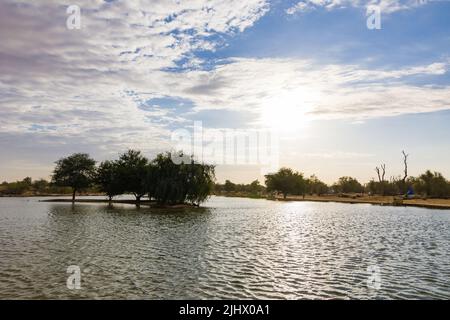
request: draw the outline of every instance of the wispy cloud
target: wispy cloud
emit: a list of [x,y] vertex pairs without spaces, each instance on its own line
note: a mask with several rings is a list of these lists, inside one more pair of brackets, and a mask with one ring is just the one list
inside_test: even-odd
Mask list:
[[[388,70],[368,70],[355,65],[323,65],[311,60],[289,59],[252,59],[234,58],[229,63],[208,71],[192,71],[175,76],[181,80],[172,90],[193,101],[196,110],[213,109],[227,109],[251,112],[256,112],[270,104],[282,111],[284,102],[304,109],[313,118],[365,118],[441,110],[449,108],[450,89],[446,86],[422,86],[407,84],[410,77],[430,77],[442,75],[448,71],[448,62],[440,62],[427,65]],[[290,101],[282,100],[286,96],[290,97]]]
[[368,153],[346,152],[324,152],[320,153],[306,153],[301,155],[308,158],[313,158],[332,159],[344,159],[365,158],[370,158],[376,156],[373,154]]
[[[449,63],[445,60],[413,64],[408,67],[370,68],[351,63],[325,64],[314,59],[297,58],[255,58],[253,54],[244,57],[204,58],[199,52],[213,52],[229,40],[253,26],[271,9],[267,0],[205,0],[93,1],[81,0],[76,2],[81,8],[81,30],[66,29],[66,9],[71,1],[15,1],[5,0],[0,2],[0,141],[3,146],[21,145],[24,149],[36,151],[38,145],[54,152],[67,153],[77,149],[112,155],[130,146],[145,150],[168,149],[171,130],[194,120],[203,120],[212,127],[260,126],[260,112],[270,106],[282,112],[285,104],[303,109],[305,117],[312,119],[348,118],[352,120],[449,109],[450,87],[432,80],[448,74]],[[330,9],[347,6],[365,7],[367,1],[310,0],[298,2],[288,14],[316,8]],[[408,1],[381,1],[391,12],[410,6]],[[48,163],[50,155],[41,152],[41,157]]]
[[306,12],[322,8],[327,10],[347,8],[349,7],[366,9],[371,6],[375,5],[379,6],[382,13],[388,14],[402,10],[412,9],[426,3],[426,1],[410,0],[340,0],[303,0],[298,2],[294,5],[286,9],[286,13],[289,15]]
[[[162,0],[140,1],[76,1],[81,9],[81,30],[67,30],[65,22],[67,18],[66,7],[72,3],[68,1],[1,1],[0,6],[0,62],[0,132],[21,133],[32,130],[36,134],[64,136],[81,136],[98,144],[114,140],[113,149],[123,147],[131,141],[138,146],[161,145],[161,138],[171,133],[161,122],[161,118],[169,116],[164,112],[150,112],[137,108],[146,99],[168,94],[177,81],[175,75],[167,78],[165,68],[178,68],[178,61],[185,59],[196,62],[191,53],[198,49],[214,50],[217,42],[211,35],[243,32],[268,11],[266,0],[232,1],[172,1]],[[50,125],[54,130],[46,130]]]

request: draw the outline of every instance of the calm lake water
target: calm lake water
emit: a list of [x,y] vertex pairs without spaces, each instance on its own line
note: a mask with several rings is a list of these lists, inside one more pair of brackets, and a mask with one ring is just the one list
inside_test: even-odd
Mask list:
[[[159,210],[124,205],[80,204],[76,205],[38,202],[38,198],[0,198],[0,298],[55,299],[59,298],[198,299],[319,299],[340,298],[398,299],[413,298],[450,299],[450,210],[432,210],[428,209],[328,203],[294,202],[288,203],[248,199],[213,197],[203,209]],[[69,290],[66,285],[69,265],[78,265],[81,271],[81,290]]]

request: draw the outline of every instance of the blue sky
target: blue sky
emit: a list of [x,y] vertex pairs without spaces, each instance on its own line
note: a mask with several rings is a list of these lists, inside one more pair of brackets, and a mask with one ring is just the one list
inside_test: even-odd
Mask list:
[[[222,130],[261,130],[269,127],[279,134],[279,162],[309,175],[314,173],[327,182],[332,182],[342,175],[352,175],[365,182],[374,176],[374,166],[386,163],[389,177],[401,174],[401,150],[409,151],[411,173],[416,175],[429,168],[450,176],[449,122],[450,118],[450,1],[429,1],[423,4],[415,0],[305,0],[301,1],[231,0],[227,2],[211,0],[132,2],[78,1],[81,11],[81,29],[69,30],[66,26],[68,1],[41,1],[34,3],[6,0],[0,4],[0,145],[4,151],[0,156],[0,180],[13,180],[27,176],[48,178],[56,159],[74,152],[88,152],[98,160],[112,159],[128,148],[139,148],[149,156],[173,148],[172,133],[180,129],[192,130],[195,121],[201,121],[206,135]],[[230,179],[241,183],[262,178],[259,166],[217,166],[218,181]],[[368,8],[372,5],[380,6],[381,30],[369,30],[366,24]]]

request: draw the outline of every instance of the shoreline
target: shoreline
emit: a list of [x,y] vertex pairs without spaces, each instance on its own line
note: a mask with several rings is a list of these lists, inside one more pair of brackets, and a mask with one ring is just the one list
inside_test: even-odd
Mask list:
[[39,202],[56,203],[69,203],[73,204],[82,203],[93,203],[116,204],[127,204],[139,206],[143,205],[158,209],[176,209],[195,208],[199,208],[199,206],[188,204],[164,205],[158,204],[154,201],[146,200],[141,200],[139,203],[135,200],[118,200],[98,199],[76,199],[73,203],[72,199],[47,199],[43,200],[39,200]]
[[[272,198],[268,197],[242,194],[214,194],[214,196],[231,197],[253,199],[262,199],[272,201],[283,201],[290,202],[294,201],[303,202],[329,202],[351,204],[367,204],[385,206],[410,207],[415,207],[431,209],[450,210],[450,199],[402,199],[391,196],[364,196],[342,197],[334,195],[313,196],[307,195],[303,199],[303,196],[289,196],[285,199],[281,197]],[[146,200],[142,200],[138,203],[134,200],[114,200],[110,201],[107,199],[76,199],[74,203],[93,203],[116,204],[124,204],[148,206],[154,208],[173,208],[177,209],[184,208],[198,208],[198,206],[190,204],[164,205],[160,205],[153,201]],[[61,197],[68,197],[68,195],[54,195],[16,195],[0,196],[0,197],[11,198],[42,197],[56,197],[56,199],[47,199],[39,200],[39,202],[68,203],[72,203],[72,199],[65,199]],[[85,195],[80,195],[81,197],[86,196],[101,196],[98,194],[89,194]]]
[[432,209],[450,210],[450,199],[403,199],[399,202],[396,197],[390,196],[371,196],[349,197],[341,197],[333,195],[313,196],[308,195],[303,198],[303,196],[289,196],[285,199],[281,197],[272,198],[260,196],[261,197],[247,196],[243,194],[235,195],[227,195],[223,194],[215,196],[234,197],[256,199],[263,199],[271,201],[283,201],[290,202],[294,201],[303,202],[329,202],[351,204],[367,204],[385,206],[408,207],[416,207]]
[[431,209],[450,210],[450,200],[446,199],[431,199],[427,200],[419,199],[406,199],[399,203],[394,201],[394,197],[391,196],[383,197],[383,199],[370,199],[364,198],[360,199],[356,198],[329,197],[324,196],[323,198],[319,197],[313,197],[305,197],[305,199],[293,197],[288,197],[286,200],[282,199],[275,199],[275,201],[289,201],[324,202],[330,202],[352,204],[367,204],[383,206],[406,207],[417,207]]
[[430,199],[426,200],[420,199],[406,199],[400,202],[396,202],[392,196],[379,197],[375,197],[371,200],[369,197],[353,198],[346,198],[335,196],[325,196],[321,197],[315,196],[307,196],[303,199],[302,195],[299,197],[288,197],[285,199],[280,198],[272,199],[274,201],[289,201],[322,202],[347,203],[348,204],[368,204],[381,206],[404,207],[415,207],[420,208],[433,209],[450,210],[450,199]]
[[[49,197],[69,197],[72,195],[70,194],[16,194],[18,195],[12,194],[0,194],[0,198],[24,198]],[[98,193],[89,193],[87,194],[77,194],[77,196],[83,196],[81,197],[90,196],[104,196],[104,194]]]

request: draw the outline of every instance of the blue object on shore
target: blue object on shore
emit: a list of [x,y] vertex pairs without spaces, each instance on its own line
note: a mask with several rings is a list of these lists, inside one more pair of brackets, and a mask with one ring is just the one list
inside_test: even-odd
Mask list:
[[414,195],[414,191],[413,191],[412,187],[409,187],[406,195],[409,197],[409,196],[413,196]]

